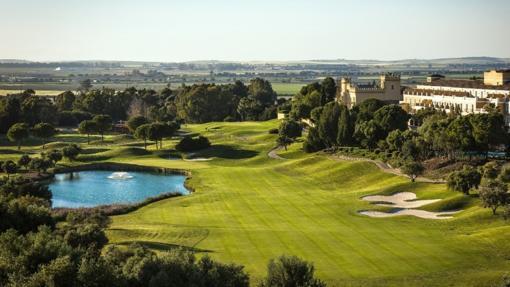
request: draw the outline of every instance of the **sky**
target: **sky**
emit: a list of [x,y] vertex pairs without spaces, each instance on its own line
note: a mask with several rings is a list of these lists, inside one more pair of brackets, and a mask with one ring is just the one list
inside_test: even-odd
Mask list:
[[335,0],[209,0],[7,0],[0,0],[0,59],[22,59],[40,61],[99,60],[127,60],[177,62],[197,60],[250,61],[284,61],[322,59],[374,59],[385,60],[408,59],[424,59],[475,56],[510,57],[510,0]]

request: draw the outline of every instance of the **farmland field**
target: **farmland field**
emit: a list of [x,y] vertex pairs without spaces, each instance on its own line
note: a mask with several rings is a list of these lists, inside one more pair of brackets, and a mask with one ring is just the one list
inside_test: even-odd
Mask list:
[[[66,90],[73,90],[77,89],[77,85],[67,84],[63,84],[41,83],[43,84],[5,85],[0,89],[0,97],[9,94],[18,93],[26,89],[34,89],[37,95],[51,95],[49,96],[57,95]],[[114,83],[94,84],[94,88],[99,88],[106,87],[121,90],[129,87],[132,85],[140,89],[146,88],[151,89],[160,90],[166,87],[168,83],[142,83],[128,84]],[[274,91],[281,95],[294,95],[306,84],[302,83],[272,83]],[[177,88],[181,86],[181,84],[174,83],[170,85],[173,88]],[[186,83],[190,85],[194,83]]]
[[[36,91],[36,95],[53,96],[57,95],[63,92],[64,91],[58,90],[34,90]],[[6,89],[0,89],[0,96],[4,96],[9,94],[13,94],[22,92],[24,90]]]

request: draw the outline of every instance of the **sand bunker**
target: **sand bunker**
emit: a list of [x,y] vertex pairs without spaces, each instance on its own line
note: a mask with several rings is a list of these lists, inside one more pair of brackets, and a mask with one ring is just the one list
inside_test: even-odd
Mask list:
[[403,215],[408,215],[417,217],[425,219],[449,219],[453,217],[449,215],[453,215],[458,211],[444,212],[432,212],[423,210],[411,209],[401,209],[394,212],[390,212],[370,211],[360,211],[359,213],[367,216],[380,218],[400,216]]
[[183,159],[184,161],[193,162],[201,162],[213,160],[210,158],[193,158],[191,159]]
[[361,199],[365,201],[374,202],[376,205],[381,206],[398,208],[397,210],[389,212],[373,211],[359,211],[359,213],[367,216],[380,218],[407,215],[413,216],[426,219],[447,219],[452,218],[452,215],[459,211],[441,212],[433,212],[417,209],[413,209],[439,201],[441,199],[423,200],[416,200],[416,194],[409,192],[402,192],[390,196],[378,195],[366,196]]
[[188,153],[187,158],[183,158],[184,161],[193,162],[203,162],[212,160],[212,158],[197,157],[193,157],[197,154],[195,153]]
[[400,208],[417,208],[429,204],[439,201],[441,199],[423,200],[416,200],[417,196],[411,192],[402,192],[389,196],[380,195],[366,196],[361,199],[363,200],[373,202],[381,202],[376,205],[391,207]]

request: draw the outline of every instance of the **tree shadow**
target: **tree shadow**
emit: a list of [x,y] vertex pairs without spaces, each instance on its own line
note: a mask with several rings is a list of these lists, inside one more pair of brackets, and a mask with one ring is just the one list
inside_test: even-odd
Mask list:
[[24,154],[28,152],[25,151],[19,151],[16,149],[0,149],[0,154]]
[[126,241],[116,244],[124,246],[134,244],[138,244],[149,249],[161,251],[168,251],[181,249],[182,250],[194,252],[211,253],[215,251],[186,246],[185,245],[171,244],[158,242],[144,241],[139,241],[135,240],[133,241]]
[[81,154],[94,154],[104,152],[109,150],[110,149],[100,148],[84,148],[86,149],[82,149]]
[[214,145],[204,150],[198,151],[194,157],[203,157],[207,158],[214,157],[226,159],[243,159],[250,158],[254,157],[258,155],[257,151],[242,149],[238,149],[234,147],[226,145]]

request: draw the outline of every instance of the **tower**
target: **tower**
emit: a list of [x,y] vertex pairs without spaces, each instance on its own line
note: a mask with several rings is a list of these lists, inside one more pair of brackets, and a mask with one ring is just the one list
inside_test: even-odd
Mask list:
[[380,76],[380,81],[381,87],[384,91],[384,99],[382,100],[390,101],[394,101],[398,102],[398,101],[402,100],[401,91],[401,83],[400,76],[395,74],[389,73]]

